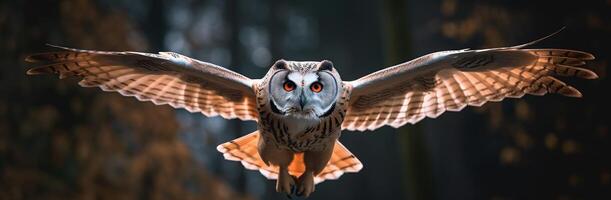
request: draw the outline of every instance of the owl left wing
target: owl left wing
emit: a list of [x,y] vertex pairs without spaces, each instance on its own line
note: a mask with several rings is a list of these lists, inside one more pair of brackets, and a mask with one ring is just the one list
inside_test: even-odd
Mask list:
[[519,46],[478,50],[462,50],[437,52],[394,66],[370,74],[354,81],[346,82],[352,89],[349,106],[341,129],[365,131],[376,129],[384,125],[389,125],[396,128],[408,123],[414,124],[426,117],[435,118],[445,111],[459,111],[468,105],[475,106],[480,106],[488,101],[500,101],[506,97],[519,98],[525,94],[542,95],[549,93],[558,93],[562,95],[574,97],[581,97],[581,93],[576,89],[555,78],[555,75],[594,79],[598,77],[595,73],[582,67],[586,61],[594,59],[593,55],[579,51],[559,49],[523,49],[524,45]]
[[168,104],[175,108],[184,108],[191,112],[200,112],[207,116],[215,116],[219,115],[227,119],[238,118],[242,120],[257,120],[258,116],[256,109],[253,85],[255,81],[237,73],[216,65],[194,59],[172,52],[162,52],[155,54],[136,52],[116,52],[83,50],[54,46],[61,51],[36,54],[26,57],[27,62],[33,63],[35,67],[27,71],[28,74],[58,74],[60,78],[73,77],[78,77],[82,79],[78,84],[84,87],[98,87],[105,91],[114,91],[126,96],[133,96],[142,101],[150,101],[158,105]]

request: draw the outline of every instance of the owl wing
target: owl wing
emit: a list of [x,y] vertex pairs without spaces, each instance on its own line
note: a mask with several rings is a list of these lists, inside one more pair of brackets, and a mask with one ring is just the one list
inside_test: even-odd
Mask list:
[[133,96],[142,101],[150,101],[157,105],[168,104],[175,108],[183,108],[191,112],[200,112],[207,116],[215,116],[219,115],[227,119],[238,118],[242,120],[256,120],[258,116],[255,104],[255,95],[252,86],[255,81],[237,73],[213,64],[200,61],[172,52],[162,52],[155,54],[136,52],[112,52],[83,50],[54,46],[61,51],[36,54],[26,57],[26,61],[32,63],[37,66],[27,71],[27,74],[46,74],[50,73],[59,74],[60,79],[75,76],[82,79],[78,84],[84,87],[99,87],[105,91],[115,91],[125,96]]
[[396,128],[408,123],[414,124],[426,117],[435,118],[445,111],[459,111],[468,105],[475,106],[480,106],[488,101],[500,101],[506,97],[519,98],[525,94],[542,95],[549,93],[558,93],[562,95],[574,97],[581,97],[581,93],[576,89],[555,78],[554,75],[594,79],[598,77],[595,73],[582,67],[586,60],[591,60],[595,57],[588,53],[578,51],[561,49],[522,49],[531,43],[517,46],[491,49],[446,51],[429,54],[411,61],[387,68],[373,73],[354,81],[346,82],[352,89],[351,98],[342,128],[350,130],[374,130],[386,124]]

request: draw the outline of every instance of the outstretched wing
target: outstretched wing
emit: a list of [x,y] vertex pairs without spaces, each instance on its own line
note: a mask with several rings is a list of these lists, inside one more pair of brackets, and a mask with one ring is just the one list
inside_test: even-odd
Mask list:
[[525,45],[520,46],[478,50],[465,50],[437,52],[388,68],[373,73],[354,81],[347,82],[352,88],[351,101],[341,128],[351,130],[373,130],[385,125],[399,127],[407,123],[413,124],[421,120],[425,117],[435,118],[445,111],[459,111],[468,105],[475,106],[480,106],[488,101],[500,101],[506,97],[519,98],[525,94],[542,95],[549,93],[558,93],[566,96],[581,97],[581,93],[576,89],[555,78],[554,75],[594,79],[598,77],[594,72],[581,67],[588,60],[594,59],[593,55],[579,51],[559,49],[522,49]]
[[60,79],[75,76],[82,79],[78,84],[84,87],[99,87],[105,91],[115,91],[125,96],[133,96],[142,101],[151,101],[157,105],[168,104],[175,108],[184,108],[191,112],[200,112],[207,116],[221,116],[228,119],[237,118],[244,120],[257,120],[255,101],[255,95],[252,86],[254,81],[237,73],[213,64],[200,61],[173,52],[162,52],[158,54],[154,54],[135,52],[112,52],[83,50],[53,46],[62,50],[58,52],[41,53],[28,56],[25,61],[35,64],[35,67],[27,71],[27,74],[46,74],[50,73],[59,74]]

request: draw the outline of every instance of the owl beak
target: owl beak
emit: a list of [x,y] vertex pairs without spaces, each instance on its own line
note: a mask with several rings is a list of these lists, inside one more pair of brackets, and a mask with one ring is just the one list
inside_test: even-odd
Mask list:
[[299,100],[301,109],[302,111],[303,109],[306,104],[307,99],[303,91],[302,92],[300,96],[300,102]]

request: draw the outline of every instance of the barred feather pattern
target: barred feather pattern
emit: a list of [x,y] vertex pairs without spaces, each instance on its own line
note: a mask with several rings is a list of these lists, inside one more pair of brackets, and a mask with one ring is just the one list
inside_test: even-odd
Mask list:
[[294,121],[287,120],[281,116],[272,113],[269,98],[266,84],[269,83],[267,79],[263,79],[260,85],[255,87],[257,92],[257,106],[260,118],[257,125],[265,141],[269,141],[271,145],[274,145],[278,148],[295,152],[316,151],[321,151],[328,148],[329,144],[333,144],[328,140],[336,140],[340,135],[342,122],[345,114],[350,91],[345,84],[342,84],[342,94],[336,102],[332,112],[327,116],[320,117],[317,125],[309,127],[299,134],[289,134],[288,123],[294,123]]
[[[414,124],[426,117],[435,118],[446,111],[459,111],[468,105],[473,106],[479,106],[489,101],[500,101],[507,97],[514,98],[519,98],[526,94],[541,95],[548,93],[557,93],[565,96],[576,97],[582,97],[581,93],[573,87],[568,85],[554,76],[578,77],[588,79],[597,79],[597,75],[589,69],[583,68],[585,61],[595,59],[591,54],[579,51],[559,49],[507,49],[505,50],[527,52],[533,56],[528,65],[514,66],[506,66],[495,68],[486,68],[487,63],[494,63],[494,53],[459,60],[452,66],[444,66],[423,80],[436,80],[426,83],[415,78],[405,80],[393,87],[388,87],[384,90],[360,96],[352,97],[345,119],[342,125],[343,129],[363,131],[376,129],[384,125],[389,125],[396,128],[408,123]],[[433,82],[435,87],[430,87]]]
[[[235,161],[241,162],[244,167],[250,170],[257,170],[268,179],[278,179],[278,166],[268,165],[260,158],[257,147],[258,141],[261,137],[258,130],[252,133],[241,137],[232,141],[217,146],[217,150],[222,153],[225,159]],[[363,166],[361,162],[348,150],[338,141],[336,140],[331,158],[321,173],[314,177],[314,181],[316,184],[324,181],[325,180],[335,180],[345,173],[355,173],[361,170]],[[303,153],[296,153],[292,162],[288,168],[289,174],[298,177],[305,172],[305,165],[303,159]]]
[[[231,85],[241,85],[235,82],[247,82],[251,80],[236,73],[214,65],[198,61],[179,54],[168,52],[163,52],[159,54],[154,54],[134,52],[111,52],[80,50],[60,47],[63,51],[37,54],[26,57],[26,61],[37,65],[26,73],[31,74],[59,74],[59,78],[76,77],[81,78],[79,85],[86,87],[98,87],[105,91],[114,91],[126,96],[132,96],[141,101],[150,101],[157,105],[168,104],[175,108],[183,108],[191,112],[200,112],[207,116],[221,116],[228,119],[237,118],[244,120],[258,120],[253,90],[247,86],[232,89]],[[226,77],[210,77],[206,74],[198,74],[199,71],[218,72],[214,75]],[[206,78],[218,80],[222,81],[213,81]],[[223,85],[223,81],[229,82]]]

